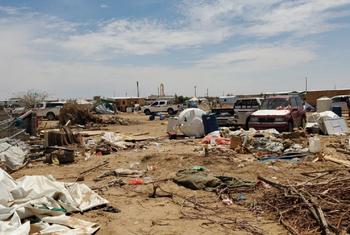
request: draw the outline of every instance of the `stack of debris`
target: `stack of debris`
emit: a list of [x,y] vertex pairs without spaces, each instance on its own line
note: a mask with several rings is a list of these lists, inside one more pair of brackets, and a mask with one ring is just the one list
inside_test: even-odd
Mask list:
[[270,129],[258,131],[254,129],[249,129],[248,131],[242,130],[232,131],[227,128],[221,128],[220,133],[218,131],[210,133],[202,139],[202,144],[205,144],[205,149],[211,149],[215,148],[229,152],[233,150],[237,153],[253,153],[260,161],[281,160],[286,160],[297,159],[306,156],[309,151],[305,132],[301,130],[297,130],[292,133],[280,133],[274,129]]
[[85,125],[90,122],[96,122],[98,121],[96,117],[90,112],[90,106],[82,105],[74,101],[69,101],[71,102],[66,102],[63,107],[60,111],[59,119],[61,124],[63,125],[69,121],[70,120],[72,124],[76,124]]
[[[279,222],[285,226],[291,234],[349,234],[350,232],[350,179],[348,175],[341,177],[334,177],[319,183],[310,183],[310,181],[295,185],[286,185],[274,182],[261,177],[259,179],[274,188],[265,192],[263,196],[257,200],[258,204],[258,210],[262,211],[271,212],[275,215]],[[335,171],[320,171],[307,173],[315,179]]]
[[128,125],[129,123],[128,121],[122,118],[115,115],[109,116],[103,116],[95,115],[90,111],[91,107],[88,105],[79,104],[74,101],[70,101],[72,102],[67,102],[60,111],[59,119],[61,124],[63,125],[69,121],[72,123],[70,124],[86,125],[90,123],[107,124],[111,124]]

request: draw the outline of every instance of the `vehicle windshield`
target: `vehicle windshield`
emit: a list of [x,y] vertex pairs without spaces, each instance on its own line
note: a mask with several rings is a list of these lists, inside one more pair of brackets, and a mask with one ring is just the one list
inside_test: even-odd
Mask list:
[[282,109],[287,108],[289,104],[287,99],[283,98],[274,98],[272,99],[265,99],[262,104],[261,107],[261,109],[269,110]]

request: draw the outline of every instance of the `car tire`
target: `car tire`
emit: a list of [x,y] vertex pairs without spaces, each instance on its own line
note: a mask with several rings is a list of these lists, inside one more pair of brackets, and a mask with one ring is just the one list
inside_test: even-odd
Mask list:
[[292,120],[288,122],[288,132],[293,132],[294,124],[293,126],[293,121]]
[[301,128],[305,128],[306,124],[306,119],[304,116],[301,121]]
[[54,113],[50,112],[48,114],[47,112],[46,118],[49,120],[55,120],[56,117]]
[[249,125],[250,119],[250,117],[248,117],[246,121],[245,128],[247,130],[249,130],[249,126],[251,125]]
[[173,109],[171,108],[170,107],[167,111],[167,112],[169,115],[173,115],[175,113]]
[[147,110],[144,110],[145,115],[151,115],[151,113],[149,109],[145,109]]

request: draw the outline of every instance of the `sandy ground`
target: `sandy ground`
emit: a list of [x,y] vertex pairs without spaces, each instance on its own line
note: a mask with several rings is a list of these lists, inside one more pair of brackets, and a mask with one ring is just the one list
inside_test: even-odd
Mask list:
[[[141,148],[126,150],[103,156],[95,156],[85,161],[83,156],[77,157],[75,163],[57,166],[45,164],[41,162],[33,163],[21,170],[12,174],[15,179],[25,175],[44,175],[51,174],[57,179],[67,182],[75,181],[80,172],[97,165],[107,160],[109,164],[92,171],[86,175],[83,182],[94,189],[102,196],[108,200],[111,205],[121,210],[120,213],[105,212],[101,209],[96,209],[80,214],[73,214],[72,216],[98,223],[102,228],[96,234],[218,234],[255,234],[244,229],[248,225],[261,229],[262,234],[289,234],[286,230],[268,215],[257,215],[249,209],[249,205],[253,203],[253,199],[260,191],[245,195],[246,199],[244,203],[236,203],[230,206],[226,206],[217,198],[215,193],[211,192],[190,190],[165,179],[173,177],[178,170],[199,165],[206,167],[209,171],[216,175],[236,176],[247,180],[256,181],[258,175],[268,177],[280,182],[290,182],[306,180],[300,173],[304,171],[318,170],[338,166],[330,162],[313,162],[305,160],[297,163],[288,161],[271,163],[261,163],[249,160],[253,156],[239,154],[231,156],[212,155],[205,157],[195,149],[199,144],[200,139],[187,139],[169,140],[166,136],[167,121],[148,121],[146,116],[139,114],[121,114],[122,117],[133,120],[137,123],[125,126],[110,125],[103,128],[128,135],[134,135],[143,134],[149,137],[160,137],[159,140],[145,142],[145,149]],[[152,169],[145,174],[153,180],[165,180],[160,184],[162,189],[180,196],[171,198],[167,197],[150,198],[149,194],[154,190],[152,184],[134,186],[130,185],[106,187],[109,181],[116,179],[113,175],[95,183],[93,179],[106,171],[118,168],[127,168],[131,166],[141,170]],[[200,204],[222,208],[222,215],[228,215],[245,225],[240,227],[236,225],[227,227],[214,223],[207,223],[202,219],[190,218],[182,212],[196,210],[189,208],[181,197],[186,198],[197,198]],[[329,141],[326,136],[323,142]],[[123,178],[126,182],[129,178]]]

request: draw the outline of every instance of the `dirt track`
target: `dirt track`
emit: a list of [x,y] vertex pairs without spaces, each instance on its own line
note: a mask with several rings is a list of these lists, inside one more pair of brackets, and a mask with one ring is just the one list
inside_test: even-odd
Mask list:
[[[49,174],[53,175],[56,179],[67,182],[75,180],[80,172],[97,165],[107,159],[108,165],[94,170],[84,178],[84,182],[109,201],[111,205],[121,210],[120,213],[105,212],[101,209],[92,210],[82,214],[72,214],[74,216],[98,223],[102,228],[96,234],[255,234],[245,228],[251,226],[262,230],[262,234],[289,234],[286,230],[268,215],[257,215],[248,208],[259,191],[252,194],[245,194],[246,200],[231,206],[224,205],[213,192],[191,190],[177,185],[170,180],[166,180],[174,176],[178,170],[199,165],[206,167],[209,171],[216,175],[226,175],[239,177],[247,180],[256,181],[259,174],[281,182],[306,180],[299,172],[317,170],[338,165],[328,162],[317,162],[303,161],[299,163],[294,163],[289,161],[270,163],[260,163],[256,161],[248,161],[252,156],[239,154],[232,156],[211,155],[204,158],[198,151],[194,151],[200,140],[196,139],[190,139],[170,140],[166,138],[166,121],[148,121],[144,115],[134,114],[122,114],[122,117],[138,121],[138,123],[126,126],[114,125],[107,126],[106,129],[129,135],[133,135],[147,132],[149,137],[161,137],[160,140],[145,142],[145,149],[134,149],[117,152],[106,156],[95,156],[85,161],[82,156],[77,158],[75,163],[67,165],[48,165],[40,162],[32,164],[12,175],[15,179],[24,175]],[[110,176],[96,183],[93,179],[108,170],[119,168],[130,168],[131,165],[140,170],[152,169],[145,174],[155,180],[164,180],[160,184],[162,189],[180,196],[171,198],[167,197],[150,198],[149,194],[153,191],[153,184],[133,186],[129,185],[109,187],[104,187],[116,177]],[[188,212],[197,211],[188,207],[193,207],[182,198],[197,198],[199,204],[220,208],[222,213],[213,217],[224,216],[236,219],[237,225],[226,226],[196,218],[189,218]]]

